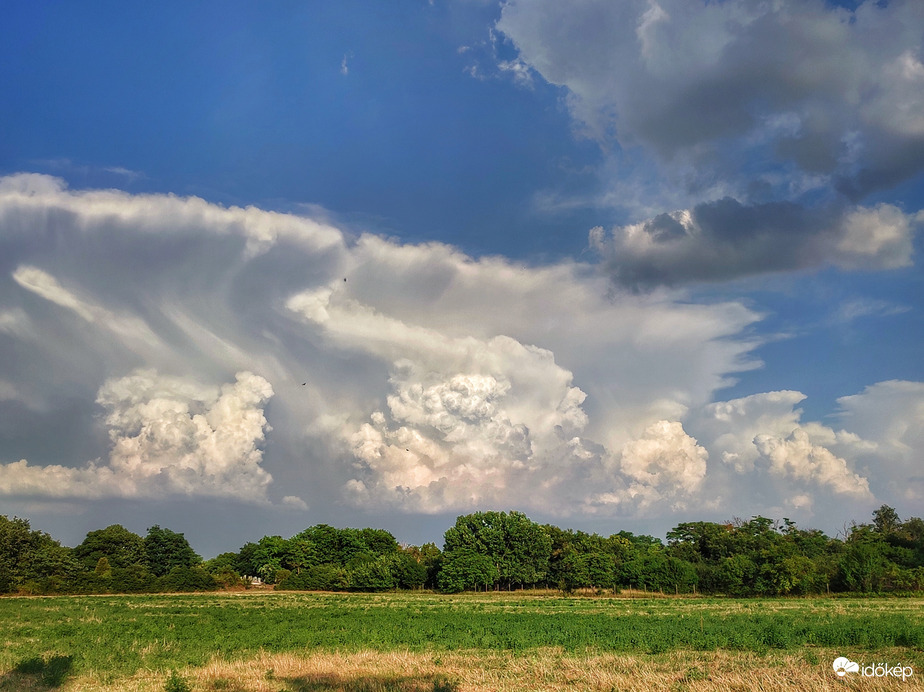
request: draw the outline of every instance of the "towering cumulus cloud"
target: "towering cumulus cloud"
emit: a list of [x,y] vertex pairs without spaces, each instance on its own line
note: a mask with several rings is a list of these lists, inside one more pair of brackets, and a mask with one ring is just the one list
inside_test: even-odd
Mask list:
[[262,453],[260,449],[267,423],[262,407],[274,392],[265,379],[248,372],[238,373],[235,382],[215,390],[181,378],[159,376],[154,370],[142,370],[125,377],[107,381],[100,390],[97,401],[107,412],[105,419],[112,445],[107,464],[98,460],[76,468],[60,466],[31,466],[24,460],[0,467],[0,487],[5,494],[89,498],[114,496],[160,498],[172,495],[230,497],[252,502],[266,502],[266,488],[273,478],[261,467]]
[[[923,447],[915,425],[923,396],[918,383],[884,382],[840,401],[842,430],[802,419],[799,391],[781,391],[716,402],[717,394],[740,372],[759,366],[752,353],[759,341],[748,331],[761,317],[738,301],[696,302],[680,291],[619,292],[591,266],[567,260],[533,267],[496,257],[475,259],[444,243],[404,244],[367,233],[351,239],[332,226],[299,216],[213,205],[197,198],[69,190],[59,181],[36,175],[0,179],[0,292],[0,347],[5,355],[0,376],[2,417],[26,428],[60,431],[32,449],[4,427],[16,456],[0,460],[0,495],[9,498],[57,498],[75,502],[111,497],[146,499],[222,498],[274,507],[360,507],[369,512],[437,513],[510,506],[554,515],[661,516],[736,503],[756,512],[784,507],[804,510],[848,500],[863,510],[882,495],[915,497],[914,460]],[[832,247],[848,241],[849,233],[827,238]]]

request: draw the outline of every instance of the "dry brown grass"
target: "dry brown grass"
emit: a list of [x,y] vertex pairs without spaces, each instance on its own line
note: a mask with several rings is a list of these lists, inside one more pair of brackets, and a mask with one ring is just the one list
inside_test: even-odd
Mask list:
[[[568,690],[650,692],[657,690],[678,690],[702,692],[817,690],[821,692],[853,690],[901,690],[924,689],[924,672],[920,671],[910,679],[868,679],[853,675],[843,680],[836,677],[830,665],[838,653],[815,649],[811,655],[734,653],[726,652],[678,652],[656,656],[601,654],[567,655],[557,649],[544,649],[522,654],[477,651],[429,653],[368,651],[356,653],[319,652],[300,654],[265,654],[250,659],[232,662],[215,660],[206,666],[179,671],[195,692],[432,692],[435,681],[446,681],[457,692],[563,691]],[[96,692],[163,692],[166,678],[163,672],[144,671],[129,678],[102,682],[89,673],[68,681],[60,690]],[[902,661],[902,650],[877,653],[877,661]],[[7,689],[34,689],[24,685]]]

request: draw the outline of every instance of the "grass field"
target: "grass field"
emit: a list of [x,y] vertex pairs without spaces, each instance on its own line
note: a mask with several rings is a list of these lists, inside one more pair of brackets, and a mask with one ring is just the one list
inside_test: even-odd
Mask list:
[[[218,690],[268,692],[320,690],[421,692],[481,690],[832,689],[924,689],[924,601],[917,599],[760,599],[563,597],[549,594],[312,594],[249,592],[231,594],[0,598],[0,689],[123,690]],[[840,655],[862,664],[910,665],[916,673],[909,679],[836,677],[830,663]]]

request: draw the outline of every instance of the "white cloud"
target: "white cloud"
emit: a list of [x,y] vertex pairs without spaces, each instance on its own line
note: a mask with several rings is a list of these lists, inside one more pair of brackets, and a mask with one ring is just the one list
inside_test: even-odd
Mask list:
[[13,272],[12,277],[19,285],[56,304],[69,309],[88,322],[95,322],[98,316],[102,316],[89,305],[61,286],[52,276],[37,268],[23,265]]
[[850,495],[860,498],[871,498],[868,480],[850,471],[845,460],[836,456],[824,447],[812,443],[808,433],[802,429],[796,429],[785,439],[765,434],[758,435],[753,442],[761,456],[768,460],[770,473],[777,475],[824,486],[838,494]]
[[815,421],[802,421],[802,410],[797,407],[806,397],[801,392],[784,390],[763,393],[711,404],[691,413],[687,424],[700,442],[720,464],[711,464],[705,484],[716,495],[736,504],[767,507],[769,513],[794,512],[805,520],[817,509],[828,514],[844,512],[846,499],[855,505],[854,515],[866,514],[880,489],[863,460],[869,455],[877,455],[877,444],[849,430],[836,430]]
[[79,469],[59,465],[31,466],[24,460],[0,466],[0,492],[6,495],[83,498],[118,497],[160,498],[173,495],[227,497],[260,503],[266,502],[266,489],[273,478],[261,467],[264,431],[268,426],[262,407],[274,392],[265,379],[248,372],[237,373],[236,382],[217,388],[205,387],[191,380],[162,376],[151,370],[142,370],[128,376],[107,381],[100,390],[97,401],[108,412],[105,419],[111,442],[111,451],[106,465],[96,460]]
[[35,335],[30,323],[28,315],[21,309],[0,311],[0,331],[13,336],[23,339],[34,339]]
[[[72,397],[90,396],[106,409],[111,450],[90,466],[10,465],[5,472],[9,487],[27,488],[27,478],[57,473],[58,482],[43,492],[84,498],[111,495],[138,497],[200,495],[267,498],[277,486],[315,508],[335,503],[336,491],[347,487],[349,497],[413,512],[496,503],[569,513],[586,499],[588,485],[628,498],[618,511],[630,512],[637,503],[624,493],[629,484],[611,459],[656,420],[673,420],[705,402],[735,372],[752,367],[753,339],[740,336],[759,316],[739,303],[694,304],[673,293],[618,294],[588,265],[568,261],[532,267],[493,257],[474,259],[443,243],[405,245],[367,234],[348,244],[340,232],[305,218],[209,205],[201,200],[117,192],[73,191],[47,176],[19,175],[0,180],[0,210],[19,304],[3,313],[3,337],[32,344],[24,353],[38,364],[27,379],[3,376],[19,393],[43,402],[42,415],[52,416],[65,384]],[[252,400],[237,412],[252,414],[233,429],[212,420],[222,392],[196,383],[225,381],[246,370],[273,388],[273,417]],[[262,460],[262,419],[281,421],[270,436],[275,457]],[[71,460],[63,448],[56,458]]]
[[908,306],[877,299],[863,298],[845,300],[836,310],[830,321],[834,324],[847,324],[859,319],[869,317],[886,317],[906,313],[912,309]]
[[[880,497],[913,497],[915,480],[915,385],[881,385],[842,401],[844,431],[801,420],[799,392],[773,392],[715,404],[715,395],[736,373],[755,366],[752,326],[761,317],[737,301],[696,304],[684,293],[660,289],[641,295],[619,291],[587,264],[566,261],[532,267],[495,257],[473,258],[443,243],[407,245],[368,234],[348,243],[339,231],[303,218],[229,209],[167,196],[72,192],[43,175],[0,179],[0,214],[7,267],[0,324],[0,345],[18,358],[0,365],[0,400],[13,411],[24,410],[48,429],[57,429],[61,407],[78,400],[88,422],[96,415],[104,440],[76,460],[72,428],[60,440],[53,463],[42,464],[38,453],[0,467],[0,494],[60,499],[218,497],[324,512],[347,500],[371,511],[434,512],[515,506],[557,515],[663,516],[697,507],[744,514],[788,506],[807,513],[837,499],[863,504],[862,480]],[[265,233],[264,225],[301,229],[297,234]],[[871,427],[858,423],[870,406],[878,412]]]
[[197,236],[203,232],[244,237],[248,254],[252,256],[264,252],[278,242],[287,241],[315,251],[334,249],[343,242],[343,235],[334,228],[307,218],[249,207],[223,207],[196,197],[179,197],[172,195],[134,195],[116,190],[70,191],[61,179],[38,174],[23,173],[0,178],[0,217],[7,234],[29,234],[37,226],[47,225],[50,215],[65,218],[77,229],[88,231],[116,223],[137,232],[179,236],[191,234]]
[[718,458],[739,473],[751,473],[760,454],[752,441],[759,435],[768,434],[786,437],[799,426],[801,410],[793,408],[806,398],[801,392],[783,390],[752,395],[747,397],[707,405],[697,417],[696,428],[704,439],[708,440],[709,447]]
[[386,411],[376,411],[357,429],[348,424],[343,430],[363,478],[352,479],[346,487],[354,501],[396,503],[426,511],[437,511],[525,497],[530,486],[547,479],[548,463],[570,439],[582,431],[588,419],[581,406],[586,394],[572,385],[573,374],[557,365],[551,352],[502,335],[486,339],[454,336],[389,317],[353,300],[336,298],[330,289],[292,296],[287,306],[324,328],[324,333],[339,346],[364,351],[389,362],[391,371]]
[[675,498],[696,496],[706,475],[708,454],[706,449],[697,444],[697,440],[686,434],[680,422],[661,420],[646,428],[643,436],[626,444],[621,453],[620,469],[623,474],[634,482],[630,492],[646,486],[653,492],[645,492],[647,505],[655,498],[672,500],[674,508],[685,508],[685,504]]
[[144,321],[133,316],[116,314],[94,303],[84,299],[62,286],[54,276],[33,266],[21,265],[12,274],[13,280],[22,287],[48,301],[71,311],[83,320],[102,330],[106,330],[131,348],[143,351],[152,351],[163,346],[159,338]]
[[909,216],[893,205],[881,204],[874,208],[857,208],[847,215],[843,220],[832,261],[843,268],[878,269],[896,268],[911,265],[912,244],[915,225],[924,223],[924,211]]
[[924,498],[924,471],[920,462],[924,454],[924,383],[893,380],[871,385],[859,394],[839,398],[840,413],[837,419],[866,443],[865,461],[870,470],[871,478],[893,497],[900,498],[903,503],[920,503]]

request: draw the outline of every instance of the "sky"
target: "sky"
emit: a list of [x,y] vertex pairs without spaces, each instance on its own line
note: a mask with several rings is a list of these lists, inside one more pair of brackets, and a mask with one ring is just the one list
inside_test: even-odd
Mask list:
[[22,516],[68,545],[114,522],[142,534],[154,523],[181,532],[205,558],[267,535],[289,536],[313,524],[386,528],[404,543],[437,542],[459,514],[483,510],[522,510],[535,520],[608,535],[623,530],[660,536],[680,522],[770,516],[838,535],[885,503],[906,519],[924,508],[924,279],[920,260],[924,219],[924,4],[913,0],[884,2],[627,0],[414,0],[337,2],[68,3],[8,2],[0,27],[0,443],[0,514]]

